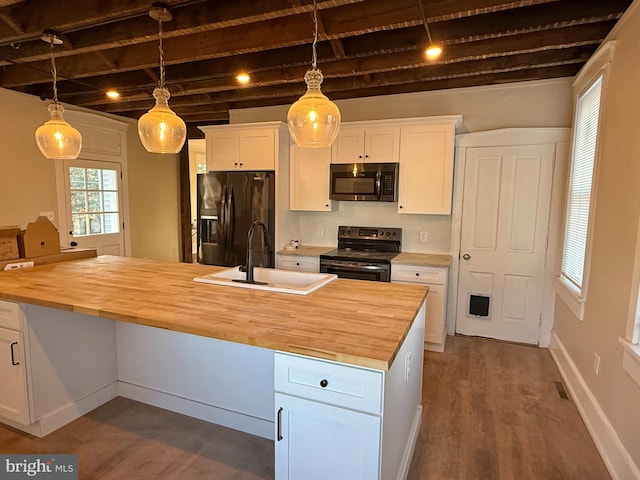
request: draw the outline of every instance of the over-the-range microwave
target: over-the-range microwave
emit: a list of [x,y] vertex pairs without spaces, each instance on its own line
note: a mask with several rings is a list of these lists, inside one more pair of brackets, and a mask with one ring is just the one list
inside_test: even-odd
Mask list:
[[350,164],[330,164],[330,196],[331,200],[397,202],[398,171],[399,163],[352,163]]

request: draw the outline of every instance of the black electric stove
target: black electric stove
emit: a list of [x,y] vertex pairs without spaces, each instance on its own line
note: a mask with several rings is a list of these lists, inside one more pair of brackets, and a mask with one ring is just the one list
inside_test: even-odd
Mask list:
[[401,228],[371,227],[340,226],[338,230],[338,249],[320,255],[320,272],[336,274],[341,278],[346,278],[390,282],[390,261],[401,251],[402,233]]

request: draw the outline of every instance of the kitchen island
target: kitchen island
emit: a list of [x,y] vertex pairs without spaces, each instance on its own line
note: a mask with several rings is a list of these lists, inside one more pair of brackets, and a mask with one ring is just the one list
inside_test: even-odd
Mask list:
[[196,283],[192,279],[220,269],[216,267],[106,256],[0,273],[0,299],[19,308],[20,350],[13,352],[25,367],[27,412],[18,421],[3,414],[3,422],[41,436],[116,396],[124,396],[276,440],[276,478],[306,478],[305,469],[340,452],[354,465],[350,471],[344,464],[312,466],[320,474],[339,472],[335,478],[405,478],[421,418],[422,339],[427,288],[339,279],[306,297]]

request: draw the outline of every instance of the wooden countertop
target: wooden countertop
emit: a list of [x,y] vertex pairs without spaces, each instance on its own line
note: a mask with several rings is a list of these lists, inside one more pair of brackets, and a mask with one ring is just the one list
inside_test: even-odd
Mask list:
[[193,278],[211,273],[222,268],[195,264],[174,263],[110,256],[96,257],[9,271],[0,274],[0,299],[22,302],[241,343],[384,370],[389,369],[428,291],[424,286],[339,279],[306,296],[213,285],[194,282]]
[[412,265],[445,268],[449,268],[451,261],[451,255],[437,254],[430,254],[416,253],[402,252],[391,260],[391,264],[397,264]]
[[327,247],[311,246],[301,245],[296,248],[291,250],[287,249],[283,249],[277,252],[275,252],[279,255],[296,256],[303,256],[318,257],[323,254],[335,249],[335,247]]

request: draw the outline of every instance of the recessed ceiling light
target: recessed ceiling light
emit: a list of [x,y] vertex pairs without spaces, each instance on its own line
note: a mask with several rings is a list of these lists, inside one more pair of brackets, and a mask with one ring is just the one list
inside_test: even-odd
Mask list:
[[117,91],[113,89],[109,89],[111,90],[106,91],[106,96],[111,99],[116,99],[120,98],[120,93]]
[[249,74],[245,72],[240,72],[235,77],[238,82],[242,84],[247,84],[250,80],[251,78]]
[[425,53],[426,57],[430,60],[434,60],[438,58],[442,53],[442,47],[436,44],[431,44],[426,48]]

